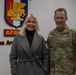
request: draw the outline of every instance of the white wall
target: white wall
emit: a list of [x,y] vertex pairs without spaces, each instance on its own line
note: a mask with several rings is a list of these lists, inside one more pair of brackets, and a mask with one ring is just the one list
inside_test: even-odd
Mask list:
[[[67,9],[68,15],[68,19],[67,23],[70,27],[75,29],[76,28],[75,23],[76,25],[75,21],[76,23],[76,16],[75,12],[76,14],[76,8],[75,10],[76,4],[76,0],[28,0],[28,14],[32,13],[36,15],[38,19],[40,30],[41,28],[41,33],[42,33],[46,41],[49,31],[55,27],[55,22],[54,24],[53,16],[54,10],[60,7],[63,7]],[[0,75],[11,75],[10,72],[9,56],[11,46],[7,45],[9,46],[3,45],[5,46],[0,46]],[[4,41],[6,42],[8,40],[13,40],[13,37],[4,37],[3,34],[3,30],[6,29],[12,29],[12,28],[8,26],[4,19],[4,7],[5,9],[4,5],[4,1],[6,0],[0,0],[0,41]]]
[[30,3],[29,4],[28,9],[29,7],[28,13],[32,13],[36,15],[38,19],[40,28],[42,33],[46,40],[49,31],[55,27],[55,22],[54,24],[53,16],[54,10],[60,7],[63,7],[67,9],[68,15],[69,18],[67,22],[70,27],[75,28],[76,28],[75,24],[76,24],[75,22],[76,18],[75,14],[76,12],[75,8],[76,6],[76,0],[44,0],[46,1],[42,0],[32,0],[28,2]]

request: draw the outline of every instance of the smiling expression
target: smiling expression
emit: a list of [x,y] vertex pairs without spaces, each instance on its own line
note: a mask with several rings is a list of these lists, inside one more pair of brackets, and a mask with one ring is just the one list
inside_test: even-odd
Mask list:
[[54,19],[57,26],[58,31],[59,30],[63,30],[65,27],[67,19],[67,17],[63,11],[62,12],[58,11],[55,13]]
[[34,31],[36,28],[36,24],[35,19],[31,16],[27,22],[26,25],[26,29],[30,31]]

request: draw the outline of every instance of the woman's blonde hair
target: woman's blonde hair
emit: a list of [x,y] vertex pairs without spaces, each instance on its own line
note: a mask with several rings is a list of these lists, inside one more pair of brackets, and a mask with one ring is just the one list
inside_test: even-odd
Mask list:
[[36,31],[39,36],[41,36],[40,29],[39,28],[37,19],[35,15],[31,14],[29,14],[26,18],[23,24],[19,34],[23,36],[25,32],[26,28],[26,25],[27,21],[31,18],[29,17],[33,17],[36,23]]

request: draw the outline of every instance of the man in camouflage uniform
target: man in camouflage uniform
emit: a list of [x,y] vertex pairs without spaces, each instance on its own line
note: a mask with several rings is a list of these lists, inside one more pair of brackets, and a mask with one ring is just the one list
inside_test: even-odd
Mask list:
[[57,26],[56,28],[51,31],[50,32],[47,39],[47,45],[49,50],[50,58],[50,75],[76,75],[76,54],[75,56],[76,52],[76,34],[75,30],[69,29],[69,28],[66,24],[67,19],[68,19],[67,15],[67,11],[63,8],[57,8],[59,9],[55,10],[54,15],[54,19]]

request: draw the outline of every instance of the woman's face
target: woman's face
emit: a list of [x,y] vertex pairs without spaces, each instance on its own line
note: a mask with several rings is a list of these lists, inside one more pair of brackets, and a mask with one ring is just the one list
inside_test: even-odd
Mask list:
[[30,31],[34,31],[36,28],[36,23],[33,17],[30,17],[26,24],[26,29]]

